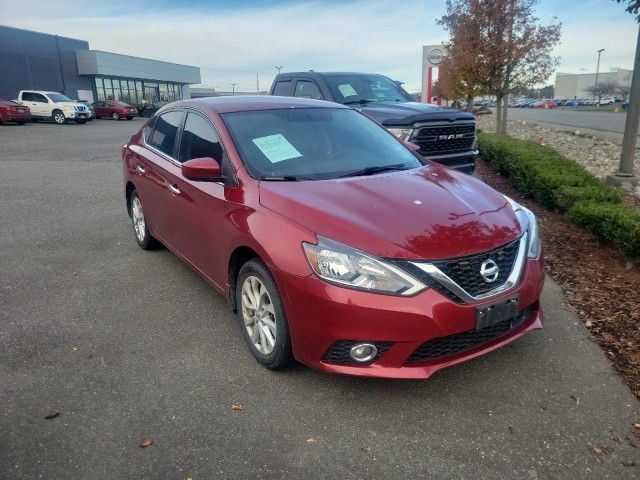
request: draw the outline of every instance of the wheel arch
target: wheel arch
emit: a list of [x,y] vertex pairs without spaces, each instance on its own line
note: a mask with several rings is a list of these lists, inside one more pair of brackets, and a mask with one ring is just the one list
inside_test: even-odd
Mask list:
[[136,190],[136,188],[132,181],[128,181],[126,185],[125,192],[125,196],[126,202],[127,212],[130,218],[132,216],[131,209],[131,198],[132,192]]
[[260,255],[251,247],[244,245],[240,245],[234,249],[229,259],[228,266],[228,278],[229,300],[231,307],[234,312],[237,312],[236,296],[237,278],[241,267],[248,261],[256,258],[264,261]]

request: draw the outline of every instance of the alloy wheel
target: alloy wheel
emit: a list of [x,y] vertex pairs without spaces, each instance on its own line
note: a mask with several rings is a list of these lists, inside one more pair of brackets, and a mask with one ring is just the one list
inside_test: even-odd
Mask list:
[[139,242],[144,242],[145,237],[146,233],[146,228],[143,209],[139,199],[136,195],[132,202],[132,216],[133,224],[136,236]]
[[268,355],[272,353],[276,344],[276,334],[277,336],[275,311],[271,298],[267,289],[260,279],[254,276],[248,276],[245,280],[242,287],[242,313],[245,326],[250,339],[255,348],[263,355]]
[[55,123],[60,124],[64,123],[65,121],[65,117],[63,113],[61,112],[56,112],[54,115],[54,119]]

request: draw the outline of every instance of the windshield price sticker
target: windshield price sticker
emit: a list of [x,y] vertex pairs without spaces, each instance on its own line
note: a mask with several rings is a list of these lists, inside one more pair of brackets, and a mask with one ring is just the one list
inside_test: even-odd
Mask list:
[[266,157],[271,163],[275,163],[295,158],[302,157],[302,154],[281,134],[277,134],[253,139],[252,141]]
[[357,96],[357,93],[351,84],[342,84],[338,86],[338,89],[343,96],[344,97]]

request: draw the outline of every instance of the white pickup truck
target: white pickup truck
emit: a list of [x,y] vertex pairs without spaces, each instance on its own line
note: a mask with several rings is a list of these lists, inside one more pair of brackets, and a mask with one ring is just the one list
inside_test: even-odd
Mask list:
[[39,119],[50,119],[60,125],[73,118],[77,124],[82,124],[86,123],[91,114],[87,106],[81,103],[75,102],[59,92],[21,90],[16,101],[30,108],[33,122]]

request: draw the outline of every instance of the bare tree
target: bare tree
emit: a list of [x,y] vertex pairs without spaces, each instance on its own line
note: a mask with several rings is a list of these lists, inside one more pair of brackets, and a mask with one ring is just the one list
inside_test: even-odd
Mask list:
[[595,84],[585,89],[585,90],[590,96],[597,97],[599,104],[603,96],[611,96],[617,94],[621,87],[621,86],[616,80],[607,79],[599,81],[597,85]]

